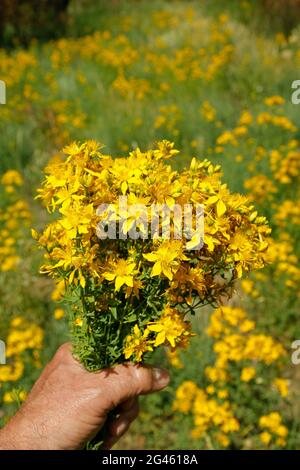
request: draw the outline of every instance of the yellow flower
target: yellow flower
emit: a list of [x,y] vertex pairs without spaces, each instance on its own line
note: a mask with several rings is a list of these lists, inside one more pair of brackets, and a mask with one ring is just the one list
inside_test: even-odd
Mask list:
[[176,389],[176,397],[173,403],[173,411],[180,411],[184,413],[188,413],[191,409],[199,389],[196,384],[192,381],[185,381]]
[[269,445],[270,442],[272,438],[272,436],[269,432],[265,431],[260,434],[260,439],[263,444],[268,445]]
[[138,197],[134,194],[130,193],[127,200],[127,207],[119,211],[119,216],[123,222],[121,227],[122,233],[127,234],[133,227],[140,232],[143,236],[147,236],[148,212],[147,205],[149,205],[150,197],[146,198]]
[[16,328],[20,327],[20,326],[24,325],[25,321],[24,323],[24,318],[23,318],[19,316],[18,316],[14,318],[13,318],[11,322],[11,327]]
[[243,279],[245,280],[242,280],[241,284],[243,291],[247,294],[251,294],[254,288],[254,282],[252,280],[248,279]]
[[275,441],[277,446],[281,447],[285,447],[286,445],[286,440],[283,438],[280,437],[275,440],[277,441]]
[[276,96],[272,96],[265,98],[264,103],[268,106],[281,105],[285,103],[285,99],[281,96],[275,95]]
[[211,382],[226,382],[227,378],[227,374],[225,370],[224,369],[211,366],[207,366],[205,369],[205,374]]
[[212,205],[216,204],[216,208],[217,216],[220,217],[225,214],[225,213],[227,209],[226,205],[224,201],[224,195],[226,199],[227,193],[226,189],[224,189],[217,194],[209,197],[207,201],[206,202],[207,205]]
[[5,173],[4,173],[1,179],[1,183],[4,185],[13,185],[21,186],[23,183],[23,179],[21,175],[18,171],[14,170],[9,170]]
[[74,320],[75,327],[76,326],[81,327],[83,325],[83,321],[82,318],[78,317]]
[[60,211],[65,217],[61,219],[60,223],[65,230],[67,235],[70,239],[74,239],[79,234],[85,234],[94,227],[93,220],[95,217],[95,213],[94,208],[92,203],[86,206],[82,206],[77,202],[72,205],[66,208],[61,208]]
[[226,399],[227,398],[229,394],[227,390],[225,389],[221,389],[223,390],[219,390],[217,396],[218,394],[218,398],[222,399]]
[[237,146],[237,142],[238,143],[232,131],[224,131],[217,139],[216,143],[218,144],[216,145],[225,145],[230,143],[235,146]]
[[51,295],[51,299],[54,301],[56,301],[60,300],[63,296],[65,292],[65,281],[63,280],[58,282],[55,285],[55,287]]
[[175,368],[180,369],[184,368],[184,364],[182,362],[180,358],[177,350],[167,350],[167,356],[169,360],[171,365]]
[[220,445],[224,447],[228,447],[230,444],[230,439],[223,433],[217,433],[216,436],[215,435],[217,441],[218,441]]
[[155,263],[153,267],[151,272],[151,276],[159,276],[162,274],[166,276],[170,280],[172,280],[174,274],[177,270],[179,266],[179,262],[182,260],[187,260],[186,256],[183,254],[182,247],[182,242],[175,240],[173,241],[166,241],[161,244],[156,251],[148,254],[143,255],[146,260],[150,262]]
[[63,309],[61,308],[56,308],[53,315],[56,320],[59,320],[64,317],[65,313]]
[[217,113],[216,112],[215,108],[207,101],[204,101],[199,111],[208,122],[213,122],[216,118]]
[[271,412],[270,414],[263,416],[260,417],[259,422],[259,426],[262,428],[268,429],[270,432],[276,435],[281,439],[283,440],[287,437],[288,433],[288,431],[287,427],[282,424],[282,419],[281,415],[277,412]]
[[273,382],[273,384],[277,389],[282,397],[287,397],[289,392],[289,381],[286,379],[280,378],[276,378]]
[[133,288],[134,284],[134,277],[137,273],[135,263],[130,260],[119,259],[114,262],[113,261],[104,273],[103,272],[103,277],[107,280],[115,283],[115,291],[119,291],[122,286],[125,285],[129,287]]
[[243,111],[240,117],[239,122],[240,125],[243,126],[251,124],[253,120],[253,118],[250,112],[248,111]]
[[[215,399],[208,397],[205,391],[193,385],[192,393],[189,393],[189,386],[187,390],[186,382],[184,382],[178,389],[176,393],[176,399],[173,405],[173,409],[181,411],[185,413],[192,411],[194,418],[194,423],[195,427],[192,432],[192,434],[195,438],[199,438],[205,433],[217,428],[221,434],[220,439],[215,435],[216,438],[220,444],[226,447],[229,443],[225,435],[230,433],[237,432],[240,428],[240,424],[234,416],[228,401],[220,404]],[[187,401],[188,406],[184,406]]]
[[206,392],[211,395],[215,393],[215,387],[213,385],[210,385],[206,388]]
[[127,336],[125,340],[125,344],[124,353],[125,359],[133,358],[139,363],[142,359],[142,358],[145,353],[153,350],[151,343],[148,339],[149,332],[150,331],[146,330],[142,333],[138,326],[139,325],[135,325],[133,329],[133,334]]
[[38,325],[31,323],[20,317],[16,317],[13,321],[7,339],[6,356],[9,358],[20,354],[24,351],[28,349],[41,349],[43,344],[44,332]]
[[239,328],[242,333],[246,333],[254,329],[255,327],[255,322],[247,319],[240,323],[240,325]]
[[246,367],[242,369],[241,376],[241,380],[245,382],[248,382],[254,378],[256,374],[256,371],[254,367]]
[[187,341],[192,335],[190,332],[190,323],[185,321],[182,316],[177,310],[166,307],[165,311],[162,317],[156,322],[150,323],[147,325],[147,329],[152,332],[155,332],[156,334],[154,345],[156,347],[162,344],[170,345],[173,349],[177,345],[185,345]]
[[5,272],[16,269],[16,268],[19,264],[21,260],[19,256],[15,255],[11,256],[7,256],[3,262],[1,263],[0,270],[4,272]]
[[280,425],[276,430],[275,433],[282,438],[286,437],[288,434],[288,430],[284,425]]
[[22,390],[18,392],[17,391],[9,392],[5,392],[4,396],[3,397],[3,402],[6,403],[13,403],[19,401],[25,401],[27,397],[27,392],[24,390]]
[[19,380],[22,376],[24,372],[24,364],[20,359],[16,359],[13,364],[14,365],[2,365],[0,368],[0,383],[3,382],[13,381],[14,382]]

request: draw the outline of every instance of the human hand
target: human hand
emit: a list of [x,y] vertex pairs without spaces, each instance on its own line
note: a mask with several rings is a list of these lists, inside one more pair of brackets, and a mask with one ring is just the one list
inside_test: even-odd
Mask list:
[[[83,448],[87,442],[94,438],[107,421],[107,433],[103,447],[109,449],[128,429],[131,423],[138,416],[138,396],[160,390],[169,384],[169,376],[166,370],[152,367],[132,364],[118,365],[112,368],[93,373],[88,371],[77,361],[72,357],[70,345],[67,343],[60,347],[52,360],[46,367],[32,389],[26,401],[15,415],[4,428],[0,430],[0,449],[61,450],[69,450]],[[115,420],[107,420],[108,415],[111,410],[116,410],[117,416]]]

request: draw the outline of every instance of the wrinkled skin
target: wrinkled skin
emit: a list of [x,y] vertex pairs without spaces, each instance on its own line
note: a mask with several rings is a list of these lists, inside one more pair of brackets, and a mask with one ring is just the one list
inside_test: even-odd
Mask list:
[[[169,381],[169,374],[163,369],[131,364],[121,365],[95,373],[86,371],[81,364],[74,359],[71,353],[70,345],[66,343],[58,349],[53,359],[46,367],[32,389],[26,401],[16,414],[0,432],[0,449],[34,449],[68,450],[84,448],[87,442],[96,436],[106,422],[106,435],[103,448],[110,449],[128,429],[132,421],[138,416],[138,395],[146,394],[157,391],[165,387]],[[114,410],[114,418],[107,419],[110,410]]]

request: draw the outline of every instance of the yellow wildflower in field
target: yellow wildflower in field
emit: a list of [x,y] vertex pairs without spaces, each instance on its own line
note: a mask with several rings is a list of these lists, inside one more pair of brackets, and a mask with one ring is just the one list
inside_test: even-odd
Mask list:
[[291,120],[285,116],[281,116],[271,114],[268,112],[262,112],[257,116],[256,122],[260,125],[271,124],[277,127],[279,127],[287,131],[292,132],[296,132],[297,128]]
[[239,123],[241,126],[245,126],[250,125],[253,121],[253,117],[251,113],[247,110],[246,110],[244,111],[243,111],[239,119]]
[[258,290],[255,287],[255,282],[249,279],[245,279],[241,281],[241,285],[242,289],[245,293],[246,294],[253,297],[254,298],[256,298],[259,294]]
[[287,397],[289,393],[289,382],[287,379],[279,378],[275,378],[273,382],[273,384],[275,387],[279,392],[282,397]]
[[277,412],[272,412],[267,415],[261,416],[259,420],[259,426],[262,428],[267,430],[267,432],[271,434],[272,438],[276,438],[276,444],[281,447],[286,445],[286,438],[288,434],[288,428],[282,424],[282,419],[281,415]]
[[0,194],[1,198],[0,211],[0,271],[7,272],[16,270],[22,263],[21,253],[23,248],[23,244],[27,234],[28,227],[31,221],[31,214],[27,202],[20,198],[20,188],[23,184],[23,179],[20,173],[15,170],[8,170],[2,177],[0,181]]
[[184,365],[180,358],[179,353],[178,355],[178,350],[167,350],[167,356],[170,363],[172,367],[179,369],[183,369],[184,367]]
[[295,253],[293,240],[289,234],[281,231],[278,241],[272,240],[274,239],[269,240],[269,248],[265,254],[267,262],[273,264],[276,278],[281,279],[281,282],[287,287],[293,289],[297,289],[300,281],[300,276],[299,259]]
[[256,371],[254,367],[246,367],[242,369],[241,374],[241,380],[244,382],[248,382],[254,378],[256,374]]
[[258,174],[244,181],[244,186],[249,194],[249,198],[254,201],[260,204],[266,201],[266,200],[270,200],[274,199],[274,194],[276,194],[278,190],[274,182],[266,176],[262,174]]
[[13,392],[15,391],[9,392],[5,392],[3,398],[3,402],[6,403],[12,403],[18,401],[22,402],[23,401],[27,398],[27,393],[25,390],[21,390],[18,392]]
[[274,179],[282,184],[287,185],[298,181],[300,173],[300,153],[298,149],[299,144],[297,140],[295,141],[291,140],[289,144],[281,147],[280,150],[272,150],[269,155],[270,167],[273,174]]
[[11,328],[6,341],[6,354],[7,358],[21,354],[24,351],[28,349],[41,349],[43,342],[44,334],[42,329],[38,326],[34,324],[30,323],[21,317],[17,317],[12,320],[11,324]]
[[184,413],[188,413],[192,408],[196,396],[198,392],[198,388],[196,384],[192,381],[184,381],[176,391],[176,398],[173,403],[173,407],[174,411],[180,411]]
[[[37,325],[20,316],[17,316],[10,321],[9,330],[6,340],[6,352],[7,364],[0,367],[0,383],[11,382],[16,382],[21,379],[24,373],[26,363],[24,360],[24,354],[30,354],[32,358],[32,364],[39,369],[40,363],[35,359],[37,358],[36,354],[41,350],[43,344],[44,334],[43,330]],[[8,400],[8,395],[5,396]]]
[[286,227],[289,225],[300,225],[300,200],[285,200],[277,206],[277,210],[274,216],[274,220],[279,227]]
[[0,383],[5,382],[15,382],[19,380],[22,376],[24,372],[24,364],[22,360],[16,359],[12,365],[5,365],[1,366],[0,371]]
[[213,122],[216,118],[216,114],[217,114],[215,109],[211,104],[209,101],[204,101],[200,109],[200,112],[205,119],[209,122]]
[[[259,440],[266,447],[273,446],[282,447],[286,445],[287,428],[283,425],[281,415],[276,411],[260,418],[257,414],[257,399],[266,405],[270,404],[269,392],[275,388],[279,391],[278,398],[287,396],[288,382],[284,379],[277,377],[282,365],[281,359],[287,354],[281,344],[271,337],[257,332],[255,322],[249,319],[247,314],[243,309],[224,306],[215,310],[211,316],[207,332],[214,340],[212,348],[216,354],[214,363],[206,366],[203,373],[199,369],[199,382],[203,388],[191,381],[182,383],[177,389],[173,406],[174,410],[192,416],[194,424],[191,433],[196,440],[202,440],[205,445],[227,447],[232,444],[234,448],[243,445],[248,435],[250,443],[251,439]],[[257,420],[262,432],[257,435]]]
[[65,315],[65,311],[61,308],[56,308],[53,315],[56,320],[58,320],[62,319]]
[[10,170],[8,171],[2,175],[1,180],[1,184],[4,185],[14,185],[21,186],[23,183],[23,179],[21,175],[18,171],[14,170]]
[[[216,433],[217,430],[222,432],[224,435],[238,431],[240,426],[232,411],[228,402],[220,404],[214,399],[208,397],[205,391],[199,388],[192,382],[182,382],[176,392],[176,398],[173,404],[173,409],[186,413],[192,410],[194,419],[194,427],[192,431],[192,436],[195,438],[199,438],[208,431]],[[222,439],[223,444],[229,445],[227,439]]]
[[260,434],[260,439],[263,444],[268,446],[271,441],[272,437],[272,436],[269,432],[265,431]]
[[264,99],[264,101],[267,106],[282,105],[285,103],[285,99],[282,96],[276,95],[268,97]]

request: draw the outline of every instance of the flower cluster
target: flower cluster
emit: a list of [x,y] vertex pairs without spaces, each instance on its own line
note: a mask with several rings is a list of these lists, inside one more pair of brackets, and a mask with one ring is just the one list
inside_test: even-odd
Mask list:
[[[217,381],[221,373],[214,375],[216,369],[223,371],[223,376],[226,377],[229,363],[234,362],[239,363],[243,361],[262,362],[268,365],[272,364],[285,355],[285,351],[282,345],[275,340],[270,336],[253,333],[255,326],[255,322],[249,319],[245,311],[241,308],[221,307],[212,314],[210,324],[207,330],[208,335],[216,339],[214,346],[214,350],[217,355],[215,368],[208,368],[206,372],[209,378],[213,381],[215,376]],[[255,370],[250,369],[242,370],[242,380],[247,381],[255,376]]]
[[41,367],[40,360],[40,351],[43,345],[44,333],[40,327],[34,323],[32,323],[20,316],[16,316],[10,323],[9,330],[6,341],[6,354],[7,364],[0,367],[0,394],[3,387],[7,393],[6,397],[8,397],[9,388],[5,387],[6,383],[10,384],[19,381],[25,372],[25,368],[29,363],[28,358],[25,362],[25,354],[29,354],[31,364],[36,368]]
[[226,400],[227,394],[227,390],[220,390],[216,399],[209,396],[210,390],[206,391],[196,386],[195,382],[186,381],[176,390],[176,398],[173,404],[174,411],[179,411],[185,413],[192,411],[194,418],[194,423],[195,427],[192,431],[192,436],[196,439],[203,436],[209,430],[211,435],[222,446],[227,447],[230,442],[228,435],[235,432],[239,431],[240,425],[233,413],[230,403]]
[[288,434],[288,428],[282,424],[282,419],[281,415],[277,412],[272,412],[269,414],[261,417],[259,421],[259,425],[264,431],[260,434],[260,438],[263,443],[267,445],[271,443],[272,439],[276,439],[275,440],[276,445],[280,447],[285,446],[286,442],[286,438]]
[[[99,145],[92,140],[82,144],[73,143],[64,149],[67,158],[54,158],[45,170],[46,176],[38,197],[43,200],[49,211],[57,213],[58,217],[46,227],[42,234],[33,233],[40,245],[46,250],[45,263],[42,270],[64,285],[71,308],[75,352],[89,368],[97,368],[127,359],[142,360],[145,353],[161,345],[170,346],[186,345],[190,334],[190,327],[184,316],[200,305],[218,302],[225,296],[230,297],[234,280],[253,269],[264,267],[264,255],[270,230],[264,217],[260,217],[245,197],[231,192],[220,179],[220,168],[207,161],[192,160],[189,168],[182,171],[174,171],[166,161],[178,153],[173,144],[167,141],[159,142],[156,149],[143,152],[138,148],[127,157],[114,159],[101,153]],[[186,230],[184,209],[175,214],[175,208],[198,207],[204,209],[204,236],[198,228]],[[162,216],[154,211],[158,222],[154,233],[151,224],[145,223],[153,212],[153,207],[166,210]],[[120,198],[126,198],[126,207],[119,204]],[[113,229],[113,237],[108,236],[107,230]],[[199,222],[192,215],[192,225]]]
[[271,410],[268,416],[257,416],[257,399],[261,410],[269,409],[274,406],[270,396],[279,403],[281,399],[286,399],[289,393],[289,384],[288,380],[277,375],[281,372],[282,360],[286,354],[282,345],[269,336],[256,332],[256,325],[241,308],[221,307],[213,311],[207,331],[208,335],[214,339],[213,348],[216,355],[215,362],[205,368],[204,376],[201,381],[202,389],[194,381],[184,381],[177,389],[173,409],[193,418],[192,437],[198,440],[205,440],[210,436],[210,447],[239,447],[246,437],[248,442],[255,441],[257,445],[281,447],[285,447],[288,430],[282,423],[282,418],[279,412]]
[[20,198],[18,188],[23,185],[23,179],[19,172],[14,170],[10,170],[3,174],[0,180],[0,195],[1,199],[0,204],[0,271],[4,272],[16,269],[20,261],[19,253],[21,244],[24,237],[24,230],[30,226],[31,216],[27,202]]

